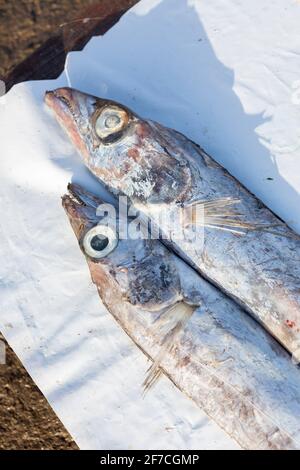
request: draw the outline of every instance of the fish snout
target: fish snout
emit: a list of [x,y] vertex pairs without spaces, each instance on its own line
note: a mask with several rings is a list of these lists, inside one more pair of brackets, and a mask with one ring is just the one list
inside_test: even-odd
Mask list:
[[50,91],[46,91],[45,96],[45,101],[48,106],[55,111],[57,111],[59,107],[66,108],[70,110],[77,106],[78,102],[76,98],[76,90],[66,87],[62,87],[64,88],[60,88]]
[[62,205],[70,221],[75,218],[79,219],[83,219],[85,215],[84,212],[85,206],[83,205],[77,200],[72,196],[73,195],[69,193],[62,196]]
[[79,112],[80,108],[85,108],[86,112],[93,109],[93,105],[103,106],[109,101],[101,98],[97,98],[94,96],[69,87],[62,87],[54,90],[45,92],[45,102],[50,108],[54,108],[58,105],[62,105],[67,107],[71,110]]
[[97,196],[91,193],[78,184],[70,183],[68,185],[68,191],[62,198],[62,205],[74,229],[74,223],[78,229],[80,226],[80,230],[75,230],[76,235],[79,235],[83,229],[96,224],[99,220],[97,213],[97,209],[104,204],[103,200]]
[[76,148],[80,151],[85,152],[85,145],[83,133],[81,131],[82,114],[81,109],[85,108],[83,105],[86,101],[88,95],[86,95],[76,90],[66,87],[64,88],[59,88],[52,91],[47,91],[45,94],[45,103],[54,113],[55,117],[62,127],[68,133]]
[[89,229],[94,223],[90,208],[84,205],[82,205],[77,201],[69,194],[65,194],[62,198],[62,205],[68,217],[74,232],[79,242],[82,237],[83,233]]

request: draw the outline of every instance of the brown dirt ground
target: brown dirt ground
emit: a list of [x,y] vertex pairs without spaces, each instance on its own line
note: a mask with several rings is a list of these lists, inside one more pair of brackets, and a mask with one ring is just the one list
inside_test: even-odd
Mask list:
[[76,15],[84,8],[94,4],[101,3],[101,0],[62,0],[58,1],[44,0],[0,0],[0,75],[4,76],[14,67],[27,57],[52,35],[60,30],[60,25],[71,20]]
[[[0,365],[0,449],[77,449],[76,445],[38,388],[34,383],[10,347],[6,343],[6,365]],[[69,22],[74,17],[79,18],[90,5],[103,5],[104,10],[109,5],[116,4],[117,0],[103,0],[62,0],[58,1],[44,0],[0,0],[0,76],[4,77],[25,59],[38,49],[42,44],[59,31],[61,23]],[[120,6],[130,7],[138,0],[118,0]],[[0,341],[4,338],[0,335]]]
[[[6,344],[6,365],[0,365],[0,450],[17,449],[45,449],[49,450],[68,449],[77,449],[77,446],[56,415],[37,386],[34,383],[11,348]],[[1,340],[5,339],[0,335]]]

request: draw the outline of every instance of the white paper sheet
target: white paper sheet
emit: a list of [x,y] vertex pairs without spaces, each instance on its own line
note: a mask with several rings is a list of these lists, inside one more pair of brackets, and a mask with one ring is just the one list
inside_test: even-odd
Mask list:
[[90,279],[88,270],[60,203],[60,197],[71,179],[96,192],[104,193],[84,168],[64,133],[42,103],[45,90],[67,85],[123,102],[139,113],[182,131],[199,143],[275,211],[300,231],[300,180],[299,175],[300,81],[300,2],[289,0],[223,0],[198,1],[194,0],[144,0],[131,10],[103,37],[93,38],[82,52],[73,52],[68,57],[66,71],[58,80],[27,83],[14,87],[0,103],[0,124],[1,178],[0,193],[1,215],[0,242],[1,263],[0,272],[0,329],[75,440],[81,448],[104,449],[139,448],[156,449],[238,448],[234,442],[164,378],[143,400],[140,387],[148,362],[115,323],[101,303]]

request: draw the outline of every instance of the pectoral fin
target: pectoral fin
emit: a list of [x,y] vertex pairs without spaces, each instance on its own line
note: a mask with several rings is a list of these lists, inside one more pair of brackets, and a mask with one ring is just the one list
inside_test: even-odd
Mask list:
[[189,225],[200,226],[227,231],[241,235],[245,235],[250,231],[261,231],[284,237],[296,239],[300,240],[300,236],[291,232],[284,232],[273,230],[274,227],[279,227],[283,226],[280,222],[272,224],[266,224],[249,221],[247,220],[247,216],[233,207],[241,202],[238,198],[225,197],[207,201],[197,200],[191,202],[181,208],[181,219],[185,227]]
[[145,393],[156,383],[163,373],[161,368],[161,364],[165,356],[172,351],[177,337],[184,328],[190,318],[198,306],[190,305],[184,301],[180,301],[169,308],[157,319],[153,326],[156,336],[161,338],[161,347],[159,353],[147,371],[146,377],[143,383],[144,393]]

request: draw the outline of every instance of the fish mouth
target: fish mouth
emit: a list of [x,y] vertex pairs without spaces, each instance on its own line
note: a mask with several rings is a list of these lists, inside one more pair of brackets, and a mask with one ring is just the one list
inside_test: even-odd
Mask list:
[[75,98],[75,93],[76,91],[66,87],[67,88],[61,88],[51,91],[46,91],[45,96],[45,102],[48,107],[53,111],[56,118],[59,123],[66,131],[70,138],[77,146],[81,141],[80,133],[77,124],[77,120],[79,116],[79,102],[77,98]]
[[67,187],[68,192],[62,196],[62,205],[67,215],[75,233],[78,239],[83,235],[81,234],[92,226],[96,225],[99,220],[96,212],[99,205],[103,204],[103,201],[98,197],[86,190],[78,184],[69,183]]
[[69,87],[62,87],[52,90],[46,91],[44,99],[47,106],[54,111],[57,116],[63,119],[67,116],[72,116],[76,120],[81,114],[81,106],[84,102],[84,104],[103,106],[109,101],[104,99],[94,96]]
[[96,209],[101,203],[102,205],[104,201],[99,197],[83,188],[81,185],[74,183],[68,183],[67,190],[68,190],[68,194],[62,197],[67,197],[69,198],[75,203],[81,206],[86,206],[93,207]]
[[86,130],[91,124],[91,118],[96,108],[97,107],[105,106],[106,100],[101,99],[72,88],[67,87],[63,87],[50,91],[46,91],[45,94],[44,100],[46,104],[53,112],[57,120],[61,126],[66,132],[70,138],[78,152],[82,155],[84,159],[88,162],[90,157],[89,151],[87,147],[86,136]]
[[74,98],[74,92],[77,90],[73,90],[67,86],[63,88],[59,88],[51,91],[45,91],[45,102],[49,108],[53,109],[57,114],[69,112],[71,114],[75,114],[75,109],[76,101]]

